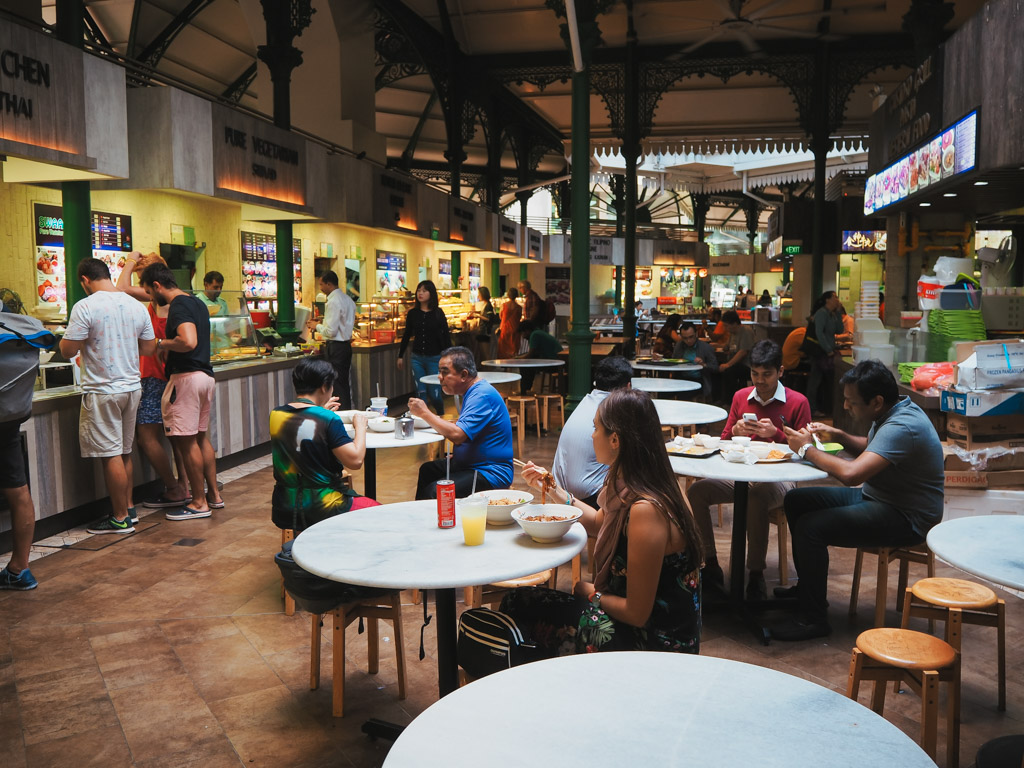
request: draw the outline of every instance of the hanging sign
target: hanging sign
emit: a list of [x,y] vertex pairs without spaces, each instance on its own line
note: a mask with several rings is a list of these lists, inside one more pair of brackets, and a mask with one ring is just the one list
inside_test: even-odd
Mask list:
[[526,257],[532,260],[540,261],[543,260],[543,238],[540,232],[528,228],[526,229],[527,237],[527,248]]
[[884,112],[884,153],[881,160],[884,165],[890,160],[902,156],[911,148],[935,132],[940,125],[943,102],[943,48],[939,47],[930,55],[890,93],[881,107]]
[[300,206],[306,206],[305,140],[285,130],[218,105],[212,105],[214,180],[214,188],[257,198],[261,198],[271,203],[283,203]]
[[603,237],[590,237],[590,263],[594,265],[611,265],[613,262],[613,238]]
[[484,217],[479,209],[474,205],[451,197],[449,212],[449,241],[482,249],[485,243],[484,228]]
[[400,175],[379,170],[374,177],[373,198],[374,202],[373,215],[373,222],[376,227],[416,232],[418,228],[418,184],[413,180]]

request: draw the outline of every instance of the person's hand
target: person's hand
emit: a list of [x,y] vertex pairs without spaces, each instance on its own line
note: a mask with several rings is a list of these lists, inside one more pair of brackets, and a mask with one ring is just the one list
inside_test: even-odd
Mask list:
[[698,365],[702,367],[706,366],[705,365],[703,358],[699,357],[695,357],[693,362]]
[[798,430],[794,430],[788,427],[784,427],[783,430],[787,438],[788,447],[797,454],[804,445],[813,443],[813,436],[810,430],[806,428]]
[[727,362],[728,363],[723,363],[720,367],[720,372],[725,371],[729,369],[731,364]]
[[415,417],[424,418],[431,413],[431,412],[424,400],[417,398],[410,398],[407,406],[410,413]]
[[583,600],[589,601],[591,594],[595,591],[595,587],[592,582],[580,581],[575,586],[573,592],[575,596]]
[[749,423],[748,425],[753,433],[759,437],[767,439],[771,439],[775,437],[777,429],[774,423],[769,418],[763,418],[755,422]]
[[836,427],[820,422],[810,422],[805,429],[827,442],[834,440],[841,442],[846,434],[844,431]]
[[369,418],[367,413],[362,411],[358,411],[352,414],[352,424],[356,433],[363,432],[366,430]]
[[166,365],[168,351],[161,346],[159,344],[154,355],[159,364],[162,366]]
[[339,407],[340,402],[338,396],[332,396],[324,405],[323,407],[328,410],[333,411],[337,411]]
[[536,465],[531,460],[522,468],[521,475],[526,483],[531,487],[537,490],[541,490],[544,477],[549,474],[547,469]]
[[399,357],[397,361],[397,367],[399,371],[405,370],[404,369],[404,358]]

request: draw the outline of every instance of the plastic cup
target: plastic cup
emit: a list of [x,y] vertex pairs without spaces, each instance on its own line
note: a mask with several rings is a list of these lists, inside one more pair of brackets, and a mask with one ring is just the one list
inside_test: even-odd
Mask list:
[[486,526],[486,517],[488,501],[486,498],[471,497],[459,501],[458,508],[465,544],[469,546],[483,545]]

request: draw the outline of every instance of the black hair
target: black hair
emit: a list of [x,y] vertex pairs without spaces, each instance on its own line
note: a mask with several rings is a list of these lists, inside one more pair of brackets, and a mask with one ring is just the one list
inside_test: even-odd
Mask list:
[[684,331],[696,330],[695,326],[692,322],[688,321],[683,321],[679,326],[678,330],[681,334]]
[[454,370],[460,373],[464,371],[474,378],[478,375],[474,355],[468,348],[461,346],[454,346],[442,351],[440,358],[449,357]]
[[155,283],[159,283],[163,288],[168,289],[178,288],[178,286],[173,274],[169,267],[162,263],[152,263],[144,269],[140,277],[140,284],[144,287],[151,286]]
[[87,278],[91,281],[107,280],[111,279],[109,268],[103,261],[92,257],[89,257],[82,260],[79,264],[77,270],[77,275],[78,279]]
[[303,358],[293,370],[292,381],[296,395],[305,395],[310,394],[326,386],[332,389],[337,376],[336,371],[332,364],[321,358]]
[[660,338],[667,340],[671,340],[671,333],[678,330],[682,322],[682,316],[678,314],[672,314],[667,319],[657,335]]
[[868,359],[858,363],[850,370],[843,375],[840,381],[842,385],[853,385],[862,399],[866,403],[878,396],[882,397],[884,403],[888,406],[894,405],[899,399],[899,394],[897,382],[891,370],[878,360]]
[[721,320],[722,316],[722,312],[721,308],[717,307],[711,307],[709,314],[709,318]]
[[631,382],[634,375],[633,366],[623,356],[610,356],[601,360],[595,368],[595,388],[604,391],[610,391],[624,387]]
[[811,309],[811,315],[813,316],[819,310],[824,307],[827,301],[832,297],[837,295],[834,290],[829,290],[821,294],[815,301]]
[[478,289],[479,300],[487,301],[491,301],[491,295],[488,287],[481,285]]
[[323,282],[337,286],[339,285],[339,279],[337,274],[332,270],[328,270],[322,274],[320,278]]
[[782,352],[781,347],[774,341],[767,338],[756,343],[752,348],[749,354],[748,362],[750,368],[759,367],[773,368],[777,370],[782,368]]
[[739,325],[741,322],[737,311],[733,310],[727,310],[722,315],[721,319],[723,323],[733,325]]
[[217,282],[224,283],[224,278],[223,274],[216,270],[207,272],[203,279],[204,286],[213,282]]
[[[427,290],[429,295],[428,304],[428,311],[437,309],[439,305],[438,293],[435,284],[429,280],[424,280],[417,285],[415,293],[418,293],[421,288]],[[417,298],[417,308],[419,306]]]

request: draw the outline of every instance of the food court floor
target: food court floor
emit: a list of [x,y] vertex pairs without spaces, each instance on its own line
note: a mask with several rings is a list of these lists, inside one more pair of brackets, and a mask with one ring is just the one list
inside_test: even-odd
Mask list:
[[[262,461],[249,476],[237,471],[223,475],[226,509],[205,520],[171,523],[158,512],[145,518],[136,536],[91,538],[32,562],[40,587],[29,593],[0,592],[0,764],[7,768],[54,766],[166,768],[240,766],[378,766],[386,756],[388,744],[368,741],[358,727],[369,716],[407,723],[437,699],[433,626],[426,629],[426,659],[417,660],[422,612],[406,592],[404,617],[409,698],[398,702],[390,629],[383,630],[380,674],[366,674],[365,639],[350,626],[345,718],[331,718],[330,633],[325,633],[321,688],[308,690],[309,615],[283,615],[279,575],[272,559],[280,535],[270,522],[271,471]],[[849,551],[833,550],[831,589],[833,635],[826,640],[759,646],[737,622],[720,615],[706,616],[701,653],[769,666],[845,692],[850,650],[857,633],[869,627],[874,589],[874,558],[867,558],[860,613],[853,623],[846,618],[853,559]],[[961,764],[971,766],[978,746],[994,736],[1024,732],[1024,664],[1018,640],[1024,635],[1024,605],[1015,595],[1007,598],[1008,712],[996,711],[994,630],[966,626]],[[409,499],[414,493],[416,470],[426,448],[380,452],[378,485],[383,503]],[[919,700],[910,693],[888,697],[886,716],[913,737],[917,737]],[[554,429],[550,437],[527,437],[525,456],[549,465],[558,437]],[[778,577],[773,529],[767,576],[770,588]],[[719,552],[728,555],[729,511],[723,528],[716,529]],[[686,680],[679,680],[680,708],[688,707]],[[585,738],[584,731],[566,730],[566,739]],[[895,571],[890,581],[890,607],[895,601]],[[580,680],[581,707],[590,681]],[[939,564],[939,575],[954,575],[953,569]],[[945,732],[940,719],[940,755]],[[567,568],[559,580],[567,586]]]

